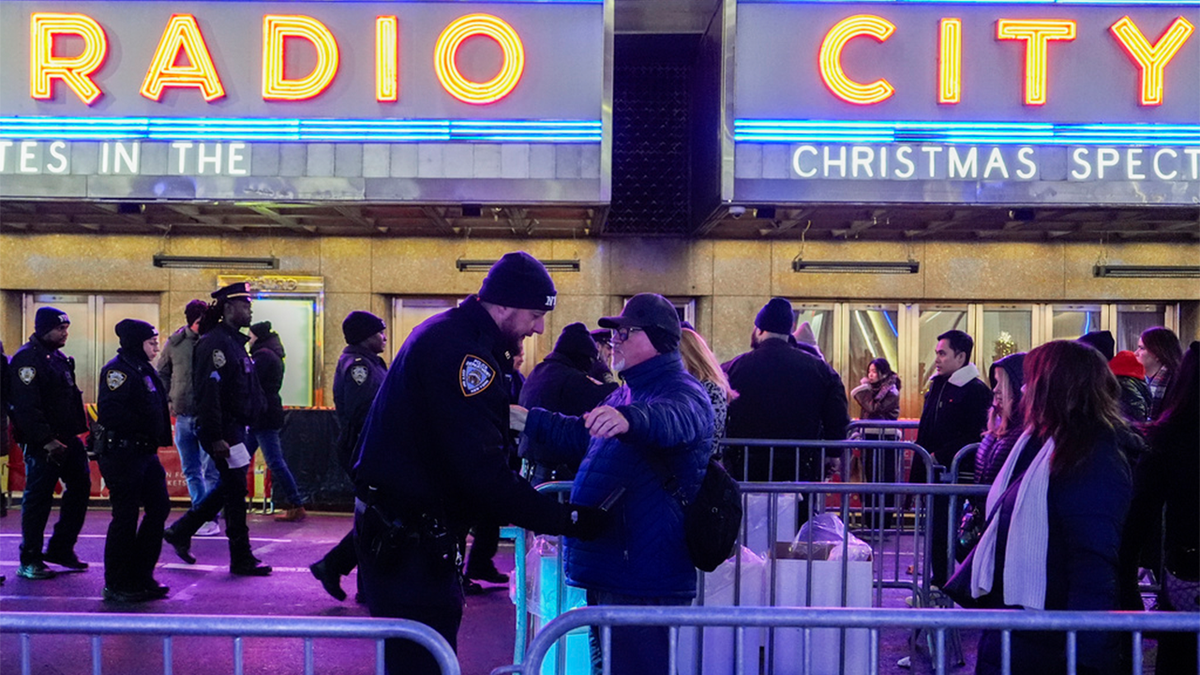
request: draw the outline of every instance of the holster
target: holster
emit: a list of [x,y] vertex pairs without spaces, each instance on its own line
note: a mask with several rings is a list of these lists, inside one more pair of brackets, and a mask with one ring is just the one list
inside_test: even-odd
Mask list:
[[389,569],[397,566],[405,555],[417,553],[446,564],[458,570],[462,563],[462,553],[459,547],[459,538],[440,520],[427,514],[400,515],[385,506],[372,489],[368,494],[370,501],[365,500],[367,518],[373,521],[368,542],[368,552],[375,557],[376,565],[381,569]]

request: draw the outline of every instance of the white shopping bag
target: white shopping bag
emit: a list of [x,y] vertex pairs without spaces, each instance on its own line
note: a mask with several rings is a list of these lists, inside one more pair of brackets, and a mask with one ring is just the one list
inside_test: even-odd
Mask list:
[[[744,546],[740,550],[740,569],[735,555],[712,572],[704,575],[704,593],[696,602],[705,606],[761,606],[765,603],[764,587],[766,560]],[[685,627],[680,630],[677,660],[680,675],[730,675],[735,673],[735,634],[733,628],[704,628],[702,635],[702,663],[696,663],[699,650],[697,627]],[[743,673],[758,673],[762,636],[761,629],[746,629],[744,638]],[[735,581],[740,577],[740,586],[735,586]]]
[[[776,542],[791,542],[796,532],[797,507],[803,507],[796,494],[781,494],[777,495],[748,493],[746,497],[745,520],[747,527],[745,546],[758,555],[765,558]],[[775,510],[775,529],[773,535],[769,534],[769,514],[771,510],[770,499],[776,497]]]

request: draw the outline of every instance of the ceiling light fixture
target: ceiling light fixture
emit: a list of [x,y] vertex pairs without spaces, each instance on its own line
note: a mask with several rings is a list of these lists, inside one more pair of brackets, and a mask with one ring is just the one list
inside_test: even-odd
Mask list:
[[809,261],[798,259],[792,261],[793,272],[804,273],[853,273],[876,274],[916,274],[919,270],[919,261],[896,262],[866,261]]
[[154,267],[178,269],[216,268],[227,269],[247,269],[270,270],[279,269],[279,260],[275,257],[267,257],[263,258],[216,256],[209,257],[201,256],[184,256],[156,254],[153,258]]
[[[456,266],[459,272],[487,272],[498,260],[470,259],[457,259]],[[580,272],[580,260],[556,259],[554,260],[539,260],[549,272]]]
[[1097,264],[1094,268],[1094,277],[1121,278],[1200,278],[1200,266],[1172,265],[1119,265]]

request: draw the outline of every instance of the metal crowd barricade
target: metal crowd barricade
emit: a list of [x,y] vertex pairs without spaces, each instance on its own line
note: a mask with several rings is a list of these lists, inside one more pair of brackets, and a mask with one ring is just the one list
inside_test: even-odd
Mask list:
[[[523,663],[493,670],[492,675],[506,674],[538,675],[550,647],[570,631],[589,626],[597,626],[604,659],[603,675],[611,675],[611,630],[613,626],[668,626],[671,660],[663,666],[663,673],[678,673],[680,627],[732,627],[735,632],[733,673],[746,674],[743,658],[748,629],[801,628],[805,647],[813,640],[813,631],[825,628],[869,631],[869,672],[873,675],[879,672],[881,631],[889,629],[923,630],[935,634],[938,647],[933,665],[939,675],[947,672],[945,641],[950,630],[1001,630],[1002,674],[1011,675],[1011,640],[1013,631],[1048,631],[1066,633],[1067,675],[1076,675],[1078,633],[1097,631],[1129,634],[1132,656],[1131,673],[1142,674],[1142,636],[1149,632],[1200,633],[1200,624],[1193,614],[1178,612],[1107,612],[991,610],[962,610],[954,611],[919,609],[902,610],[838,608],[755,608],[603,606],[573,610],[551,621],[533,640]],[[807,675],[813,672],[811,660],[805,658],[800,674]]]
[[[531,599],[529,586],[527,581],[529,572],[527,564],[530,540],[534,535],[518,528],[514,541],[513,601],[516,606],[516,618],[514,648],[514,663],[521,663],[524,656],[529,638],[532,633],[530,617],[534,612],[530,605],[531,601],[541,604],[541,597]],[[554,604],[550,610],[555,617],[563,613],[565,609],[566,586],[562,552],[562,537],[554,537],[557,551],[555,574]],[[560,501],[565,501],[569,496],[572,485],[570,481],[557,481],[540,484],[535,488],[540,492],[556,495]],[[563,643],[556,652],[557,668],[556,672],[564,672],[566,653],[565,636]]]
[[[0,620],[0,633],[17,634],[20,640],[20,675],[30,675],[33,651],[33,635],[85,634],[90,636],[91,674],[102,675],[102,637],[129,635],[162,636],[163,675],[171,675],[175,637],[230,637],[232,641],[234,675],[244,675],[244,637],[285,638],[303,638],[304,675],[315,674],[314,639],[359,639],[375,641],[375,674],[385,674],[384,639],[407,639],[424,646],[436,660],[443,675],[460,675],[460,667],[454,651],[442,636],[424,624],[404,619],[261,616],[227,616],[143,614],[6,612]],[[45,643],[49,649],[61,649],[61,640],[52,640]]]

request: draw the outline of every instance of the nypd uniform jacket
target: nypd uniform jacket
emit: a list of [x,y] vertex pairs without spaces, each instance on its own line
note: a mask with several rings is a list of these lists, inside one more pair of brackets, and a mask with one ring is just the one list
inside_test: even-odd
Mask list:
[[[510,392],[504,375],[511,362],[511,347],[476,296],[471,296],[458,307],[436,315],[418,326],[400,349],[372,406],[360,440],[354,474],[357,497],[369,503],[377,496],[376,503],[397,516],[425,514],[436,518],[445,517],[451,530],[463,531],[482,516],[550,534],[561,533],[568,524],[569,507],[539,493],[508,467],[508,443]],[[378,489],[373,498],[370,487]]]
[[166,392],[161,380],[149,361],[127,356],[122,348],[101,370],[98,400],[98,420],[113,439],[133,444],[137,449],[152,453],[172,444],[171,428]]
[[348,472],[351,466],[354,449],[372,403],[387,374],[386,364],[377,354],[358,345],[347,345],[339,358],[333,384],[333,397],[340,429],[337,445],[337,456],[340,463]]
[[81,392],[76,385],[74,359],[57,350],[48,349],[35,335],[13,355],[10,367],[12,389],[10,405],[17,441],[40,448],[53,439],[64,442],[86,431],[87,427]]
[[265,407],[265,398],[255,372],[254,363],[245,348],[249,338],[228,324],[222,321],[202,336],[194,349],[193,358],[194,393],[196,406],[197,436],[206,447],[219,439],[233,444],[244,440],[245,428],[256,420]]

